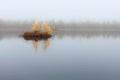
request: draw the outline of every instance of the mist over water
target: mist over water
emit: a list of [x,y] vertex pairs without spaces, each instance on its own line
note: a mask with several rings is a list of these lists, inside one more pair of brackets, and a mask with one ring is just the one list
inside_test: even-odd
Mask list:
[[[53,31],[52,33],[53,37],[57,37],[62,38],[66,37],[75,38],[75,37],[78,38],[87,38],[98,37],[102,37],[106,38],[104,37],[119,38],[120,36],[120,23],[118,22],[106,22],[102,23],[90,22],[61,22],[63,21],[58,22],[48,21],[48,23],[51,27]],[[12,37],[16,36],[16,37],[23,34],[24,32],[28,31],[32,31],[32,26],[34,22],[35,21],[24,21],[26,22],[18,21],[2,21],[1,19],[0,24],[0,32],[1,37]],[[38,23],[41,25],[42,25],[42,22],[39,21]]]
[[[0,2],[0,80],[120,80],[120,48],[120,9],[119,11],[120,4],[120,0],[18,0],[4,0]],[[27,38],[23,37],[24,32],[36,30],[40,27],[44,21],[52,28],[48,30],[51,32],[52,37],[46,39],[34,38]],[[35,20],[39,21],[34,23]]]
[[[53,31],[52,33],[52,37],[48,39],[38,40],[40,39],[26,39],[22,37],[23,33],[27,31],[32,31],[31,27],[34,22],[35,21],[5,21],[1,20],[0,23],[0,66],[1,64],[0,71],[0,79],[3,80],[17,80],[21,79],[26,80],[41,80],[39,79],[46,80],[81,80],[79,79],[86,80],[107,80],[120,79],[119,75],[120,73],[119,67],[120,67],[119,61],[120,61],[119,55],[120,49],[119,50],[120,45],[120,23],[118,22],[106,22],[102,23],[90,22],[68,22],[58,21],[60,22],[49,21],[47,22],[51,27]],[[37,23],[42,24],[41,20]]]

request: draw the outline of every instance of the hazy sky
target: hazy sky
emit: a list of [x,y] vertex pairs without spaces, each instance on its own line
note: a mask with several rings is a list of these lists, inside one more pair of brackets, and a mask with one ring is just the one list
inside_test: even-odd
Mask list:
[[84,21],[88,20],[97,21],[120,21],[120,0],[1,0],[0,3],[0,19],[9,20],[29,20],[33,19],[46,20],[63,20],[72,21],[74,20],[79,21],[80,20]]

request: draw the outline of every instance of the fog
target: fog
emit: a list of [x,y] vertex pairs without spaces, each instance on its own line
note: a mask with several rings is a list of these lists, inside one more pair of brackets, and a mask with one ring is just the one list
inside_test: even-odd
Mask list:
[[[75,38],[89,38],[98,37],[109,38],[107,37],[116,38],[120,38],[120,22],[110,22],[112,23],[106,22],[102,23],[90,22],[66,22],[60,21],[62,22],[57,22],[49,21],[48,23],[51,27],[53,31],[52,33],[52,37],[55,38],[59,38],[61,39],[66,37]],[[34,21],[22,21],[24,22],[18,21],[5,21],[1,20],[0,23],[0,39],[9,38],[18,37],[22,35],[25,31],[32,31],[32,23],[33,25]],[[43,24],[41,23],[43,22],[39,21],[39,25]]]
[[66,21],[120,21],[120,13],[119,9],[120,5],[120,0],[18,0],[2,0],[0,3],[0,11],[1,11],[0,15],[0,19],[9,20],[31,20],[35,19],[42,20],[53,20],[57,21],[61,20]]

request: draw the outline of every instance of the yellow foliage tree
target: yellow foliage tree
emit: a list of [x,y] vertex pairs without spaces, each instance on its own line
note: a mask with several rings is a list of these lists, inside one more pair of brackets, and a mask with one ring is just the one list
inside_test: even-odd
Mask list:
[[32,27],[33,32],[34,31],[38,31],[39,30],[39,26],[38,21],[35,21]]
[[46,33],[51,33],[52,31],[51,27],[49,26],[47,22],[43,22],[42,25],[42,31]]

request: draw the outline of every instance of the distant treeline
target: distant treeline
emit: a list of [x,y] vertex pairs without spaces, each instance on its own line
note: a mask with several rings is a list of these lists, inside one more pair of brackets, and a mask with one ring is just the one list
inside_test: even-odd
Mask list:
[[[60,21],[56,22],[52,21],[48,21],[48,23],[52,28],[54,30],[62,30],[67,31],[65,30],[70,31],[76,30],[74,31],[78,30],[76,31],[86,31],[90,30],[95,31],[93,30],[98,31],[107,31],[105,30],[110,31],[108,30],[112,31],[110,30],[115,31],[120,31],[120,22],[100,22],[102,23],[96,22],[64,22]],[[27,30],[31,30],[32,25],[34,21],[22,21],[24,22],[20,21],[22,22],[18,21],[4,21],[0,20],[0,30],[5,30],[9,29],[14,30],[24,30],[22,31]],[[41,25],[41,22],[38,23]]]
[[[66,37],[76,38],[74,37],[82,38],[86,38],[101,37],[107,38],[109,37],[116,38],[120,38],[120,23],[118,22],[110,22],[112,23],[108,22],[101,23],[91,22],[64,22],[58,21],[60,22],[49,21],[48,24],[52,27],[53,31],[52,36],[53,34],[53,37],[63,38]],[[20,35],[25,31],[29,30],[33,30],[31,28],[34,21],[29,22],[31,21],[18,22],[20,21],[13,22],[11,21],[0,21],[0,39],[3,39],[5,37],[9,38],[14,37],[16,37]],[[41,24],[41,22],[38,23]]]

